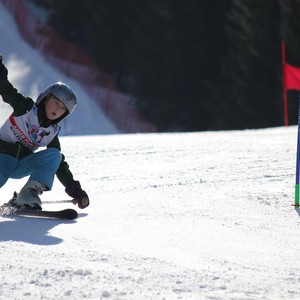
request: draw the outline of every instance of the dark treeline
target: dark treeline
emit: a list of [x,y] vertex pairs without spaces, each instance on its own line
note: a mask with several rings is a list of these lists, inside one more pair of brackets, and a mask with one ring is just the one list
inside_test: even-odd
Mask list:
[[[283,39],[286,43],[288,63],[300,66],[300,0],[144,0],[140,1],[136,0],[35,0],[40,4],[50,9],[49,23],[67,39],[75,43],[92,58],[94,62],[112,78],[120,90],[131,95],[134,102],[144,117],[156,123],[162,131],[182,130],[235,129],[277,126],[283,124],[281,45]],[[295,123],[297,112],[297,92],[288,92],[290,120]]]

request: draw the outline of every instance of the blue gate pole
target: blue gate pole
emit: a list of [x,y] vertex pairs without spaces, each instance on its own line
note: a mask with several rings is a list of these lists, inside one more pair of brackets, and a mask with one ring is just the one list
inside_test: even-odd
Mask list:
[[296,167],[296,176],[295,193],[295,202],[294,206],[297,207],[299,207],[299,172],[300,154],[300,149],[299,151],[300,143],[300,94],[299,97],[298,102],[299,100],[298,109],[298,131],[297,146],[297,150]]

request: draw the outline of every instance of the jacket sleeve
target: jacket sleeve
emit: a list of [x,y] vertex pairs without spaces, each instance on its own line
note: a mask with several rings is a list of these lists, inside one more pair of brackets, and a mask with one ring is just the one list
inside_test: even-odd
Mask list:
[[32,108],[33,104],[33,100],[29,98],[23,96],[22,94],[18,93],[17,89],[13,87],[13,85],[7,80],[3,80],[5,81],[0,81],[0,94],[2,97],[4,102],[8,103],[13,109],[14,110],[13,115],[16,116],[22,115]]
[[[69,170],[69,166],[67,162],[65,161],[65,157],[62,153],[62,159],[59,167],[56,173],[56,175],[60,182],[66,187],[69,182],[73,181],[73,175],[71,171]],[[47,148],[55,148],[61,151],[61,149],[59,139],[57,135],[48,145]]]

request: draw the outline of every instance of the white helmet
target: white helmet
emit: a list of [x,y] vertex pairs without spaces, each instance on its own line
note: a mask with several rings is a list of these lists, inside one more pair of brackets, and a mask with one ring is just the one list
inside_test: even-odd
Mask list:
[[44,98],[50,94],[54,95],[57,98],[67,107],[68,113],[69,114],[71,114],[74,110],[76,106],[77,102],[75,94],[73,92],[69,86],[64,83],[60,82],[59,82],[52,84],[45,89],[38,97],[36,101],[37,106]]

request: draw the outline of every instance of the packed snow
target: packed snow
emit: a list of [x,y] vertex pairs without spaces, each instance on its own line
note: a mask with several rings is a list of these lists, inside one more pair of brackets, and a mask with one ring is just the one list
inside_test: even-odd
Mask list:
[[[0,264],[0,299],[215,299],[299,299],[300,263],[298,256],[300,249],[298,234],[299,212],[293,208],[295,168],[296,127],[258,130],[194,133],[119,135],[84,137],[62,137],[62,146],[74,173],[90,196],[91,204],[86,210],[78,210],[79,218],[74,221],[34,220],[20,217],[0,219],[0,244],[2,256]],[[42,200],[54,200],[67,198],[60,183],[56,181],[52,191],[43,193]],[[24,182],[11,179],[1,190],[2,200],[9,198],[13,190],[20,188]],[[45,204],[43,209],[55,209],[71,207],[65,204]]]
[[[61,209],[72,207],[79,211],[79,218],[73,221],[65,221],[11,217],[0,217],[0,299],[196,299],[299,299],[300,263],[298,256],[300,249],[298,234],[300,223],[300,212],[293,207],[295,175],[297,128],[293,126],[258,130],[156,134],[118,134],[108,119],[97,114],[97,119],[90,119],[87,126],[70,130],[72,136],[61,136],[62,149],[74,175],[88,193],[91,203],[88,208],[81,210],[70,204],[44,204],[43,209]],[[1,50],[7,58],[11,81],[19,86],[20,91],[36,94],[43,76],[55,73],[50,80],[62,76],[43,62],[38,53],[34,51],[35,59],[31,56],[33,50],[20,39],[18,44],[9,46],[8,31],[15,38],[19,38],[10,18],[0,4],[0,22]],[[11,180],[0,190],[1,204],[10,198],[14,190],[19,190],[28,178],[20,180]],[[61,184],[56,179],[52,191],[43,193],[42,200],[68,199]],[[69,122],[75,126],[89,112],[83,111],[80,115],[72,115]],[[101,120],[105,135],[95,134],[99,120]],[[73,136],[78,129],[82,135],[90,127],[94,130],[87,136]],[[28,69],[34,77],[30,80],[22,73]],[[84,93],[74,81],[77,93]],[[82,101],[89,98],[82,94]]]

